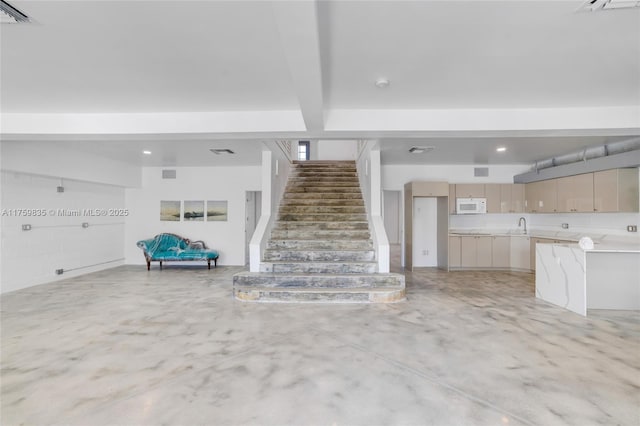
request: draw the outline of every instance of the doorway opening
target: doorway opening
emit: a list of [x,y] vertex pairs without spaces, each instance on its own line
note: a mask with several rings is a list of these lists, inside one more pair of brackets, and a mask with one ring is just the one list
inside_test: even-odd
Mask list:
[[261,203],[262,199],[261,195],[261,191],[246,191],[245,201],[245,264],[248,265],[250,261],[250,254],[249,245],[256,228],[258,222],[261,216]]

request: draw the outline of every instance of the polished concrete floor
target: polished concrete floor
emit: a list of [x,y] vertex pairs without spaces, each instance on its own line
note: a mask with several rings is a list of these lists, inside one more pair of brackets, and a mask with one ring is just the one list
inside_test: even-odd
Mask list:
[[535,299],[531,274],[498,272],[465,272],[447,273],[427,269],[407,274],[407,302],[389,305],[327,305],[249,304],[232,300],[232,275],[243,268],[168,267],[147,272],[144,266],[127,266],[6,294],[1,298],[2,342],[1,424],[136,425],[451,425],[640,425],[640,319],[637,312],[591,311],[587,319]]

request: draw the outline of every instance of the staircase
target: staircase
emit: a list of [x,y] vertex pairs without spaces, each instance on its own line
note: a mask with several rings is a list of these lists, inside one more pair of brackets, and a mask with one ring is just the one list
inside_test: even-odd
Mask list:
[[354,161],[337,161],[331,162],[306,161],[295,162],[279,211],[279,216],[263,256],[259,273],[244,272],[234,276],[234,298],[245,301],[276,302],[356,303],[386,303],[404,300],[405,294],[404,275],[377,272],[377,263]]

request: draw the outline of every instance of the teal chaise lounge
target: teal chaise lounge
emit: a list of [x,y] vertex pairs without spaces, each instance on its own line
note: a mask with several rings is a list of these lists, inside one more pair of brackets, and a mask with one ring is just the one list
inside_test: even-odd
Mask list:
[[166,233],[162,233],[151,239],[143,240],[137,242],[137,246],[143,250],[147,265],[147,269],[150,270],[150,265],[152,261],[159,261],[161,270],[163,261],[206,261],[210,270],[211,261],[214,260],[214,267],[217,267],[218,252],[207,248],[206,244],[202,241],[192,241],[174,234]]

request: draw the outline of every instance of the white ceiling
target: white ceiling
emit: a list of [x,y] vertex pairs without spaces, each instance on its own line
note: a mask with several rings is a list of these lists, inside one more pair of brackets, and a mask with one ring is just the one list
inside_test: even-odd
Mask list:
[[[110,129],[111,116],[92,127],[92,133],[54,135],[34,127],[24,134],[2,133],[3,140],[43,140],[138,164],[165,166],[216,165],[207,149],[226,146],[240,153],[225,164],[259,164],[261,141],[280,138],[303,139],[380,139],[383,163],[452,164],[492,164],[525,163],[640,134],[640,116],[637,125],[580,130],[578,121],[567,122],[566,127],[531,126],[531,131],[456,132],[455,121],[429,123],[437,132],[422,131],[418,126],[399,131],[390,120],[374,119],[342,134],[327,124],[342,111],[357,110],[366,118],[368,111],[488,111],[499,118],[501,110],[517,109],[525,112],[538,108],[550,115],[572,108],[599,109],[640,106],[640,8],[591,13],[576,12],[584,0],[557,1],[391,1],[44,1],[12,0],[13,4],[32,18],[33,23],[0,25],[0,108],[5,126],[11,114],[26,114],[23,122],[34,123],[44,114],[72,113],[77,121],[88,117],[87,113],[125,115],[134,123],[142,118],[134,114],[177,113],[184,115],[222,111],[237,131],[198,133],[186,126],[184,133],[126,132]],[[299,112],[308,130],[292,131],[295,126],[261,132],[245,130],[253,123],[238,112]],[[410,156],[406,152],[411,145],[434,145],[438,149],[423,156]],[[391,80],[391,85],[382,91],[372,84],[381,75]],[[496,155],[495,145],[507,145],[507,153]],[[139,157],[142,148],[154,151],[152,157]],[[52,115],[49,121],[65,121],[67,117]],[[155,123],[171,121],[171,114],[157,119]],[[203,118],[186,122],[201,124]]]

